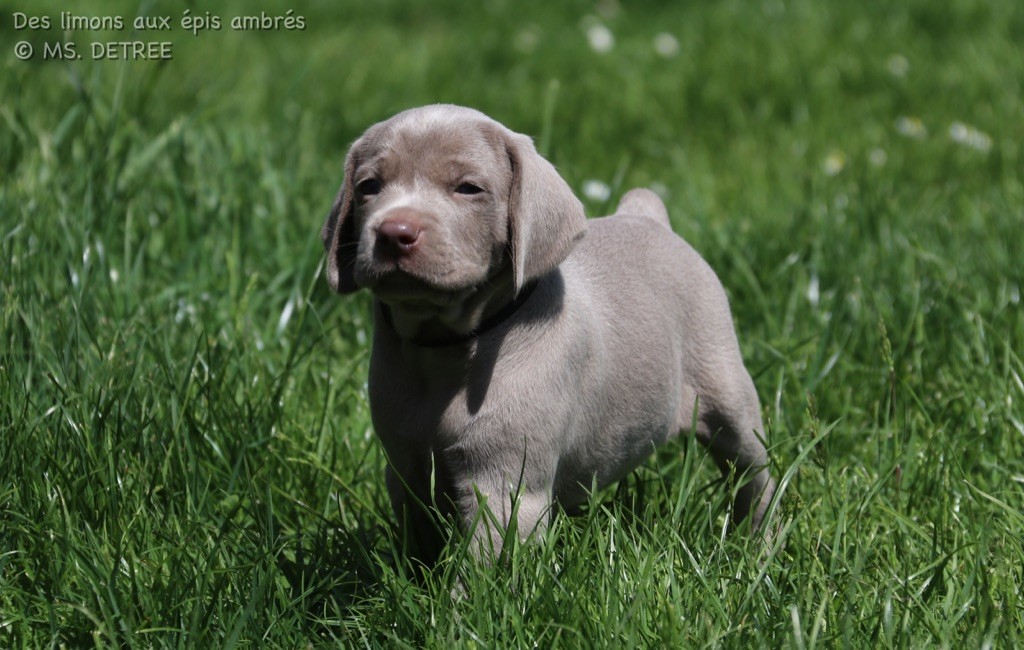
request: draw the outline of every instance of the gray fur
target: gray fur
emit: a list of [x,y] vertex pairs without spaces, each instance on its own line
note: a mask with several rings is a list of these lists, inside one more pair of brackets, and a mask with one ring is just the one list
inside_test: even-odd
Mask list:
[[[725,293],[714,272],[687,243],[671,231],[663,202],[649,190],[635,189],[624,195],[614,216],[588,220],[573,192],[527,138],[470,109],[439,104],[407,111],[369,129],[352,147],[346,161],[344,182],[323,229],[330,286],[343,294],[365,287],[374,292],[374,333],[369,386],[373,422],[388,457],[387,482],[392,503],[420,558],[435,558],[442,542],[433,518],[440,511],[474,532],[479,551],[497,550],[517,503],[516,523],[523,538],[544,525],[553,502],[570,508],[584,500],[592,484],[603,486],[622,478],[668,438],[692,428],[725,474],[744,477],[732,511],[737,521],[752,513],[752,528],[759,529],[776,485],[769,474],[757,393],[742,361]],[[510,315],[476,335],[478,329],[519,295],[524,299]],[[485,501],[500,526],[487,525],[478,505]],[[380,191],[361,197],[358,188]],[[471,194],[466,181],[484,191]]]

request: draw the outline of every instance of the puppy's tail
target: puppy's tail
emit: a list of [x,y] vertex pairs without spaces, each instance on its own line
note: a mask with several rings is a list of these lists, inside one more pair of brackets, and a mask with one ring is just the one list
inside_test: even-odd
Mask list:
[[614,215],[625,215],[646,217],[656,221],[665,227],[671,229],[666,208],[659,196],[650,190],[642,188],[635,188],[626,193],[619,202]]

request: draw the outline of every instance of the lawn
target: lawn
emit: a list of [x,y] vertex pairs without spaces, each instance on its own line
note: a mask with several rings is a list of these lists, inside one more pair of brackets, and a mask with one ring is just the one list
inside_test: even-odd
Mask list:
[[[59,26],[64,3],[0,1],[0,647],[634,647],[1015,647],[1024,644],[1024,121],[1024,7],[1019,0],[625,2],[399,1],[289,4],[275,0],[190,8],[192,18],[221,17],[221,29],[193,33],[182,28],[183,8],[171,2],[73,2],[76,16],[123,16],[123,30],[66,31]],[[725,532],[727,493],[705,451],[687,437],[663,450],[616,487],[596,493],[579,516],[556,515],[542,539],[515,546],[498,566],[480,565],[456,539],[438,567],[424,576],[399,552],[366,395],[371,298],[333,296],[322,277],[319,229],[339,184],[347,145],[366,127],[404,108],[439,101],[472,105],[535,140],[597,217],[633,185],[652,186],[665,197],[675,229],[707,258],[728,290],[746,363],[757,383],[781,497],[775,510],[781,533],[769,546]],[[96,60],[91,42],[171,42],[169,60]],[[304,29],[235,30],[229,19],[242,15],[286,16],[291,8]],[[41,60],[47,43],[75,42],[80,60]],[[170,17],[171,30],[133,32],[137,15]],[[17,13],[51,17],[51,29],[16,29]],[[31,61],[15,58],[21,41],[34,46]]]

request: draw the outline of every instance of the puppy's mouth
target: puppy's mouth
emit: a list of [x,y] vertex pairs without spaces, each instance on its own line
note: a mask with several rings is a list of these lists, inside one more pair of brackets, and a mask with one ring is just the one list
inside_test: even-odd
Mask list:
[[358,264],[356,270],[356,280],[359,285],[376,293],[402,294],[407,293],[414,295],[426,292],[450,290],[448,281],[453,274],[451,270],[430,268],[426,269],[417,261],[409,258],[383,259],[375,257],[364,264]]
[[427,311],[446,307],[459,299],[468,291],[472,291],[473,283],[469,283],[463,278],[458,278],[451,270],[431,269],[429,273],[423,271],[418,264],[407,258],[402,258],[395,260],[374,260],[365,266],[357,266],[356,279],[358,285],[371,291],[377,299],[392,305]]

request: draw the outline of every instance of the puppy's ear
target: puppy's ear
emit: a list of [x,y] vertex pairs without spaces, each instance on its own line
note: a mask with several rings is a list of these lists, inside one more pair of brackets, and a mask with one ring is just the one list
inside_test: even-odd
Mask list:
[[354,221],[354,192],[353,187],[356,162],[356,153],[359,141],[351,147],[346,159],[343,182],[322,228],[321,235],[327,258],[327,280],[333,290],[341,294],[352,293],[358,289],[354,279],[354,268],[358,246],[358,238]]
[[512,170],[512,180],[509,205],[509,226],[515,289],[517,293],[524,285],[556,268],[568,255],[586,231],[586,219],[582,205],[552,165],[537,152],[530,137],[512,133],[506,138],[507,150]]

